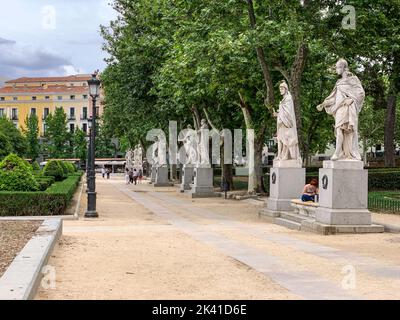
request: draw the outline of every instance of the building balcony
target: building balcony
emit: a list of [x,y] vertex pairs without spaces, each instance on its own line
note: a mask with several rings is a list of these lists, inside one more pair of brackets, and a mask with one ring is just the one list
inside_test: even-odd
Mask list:
[[68,120],[71,121],[75,121],[76,120],[76,116],[74,115],[69,115]]
[[45,122],[48,117],[48,115],[43,115],[42,118],[43,122],[44,120]]
[[14,121],[18,121],[19,119],[19,117],[14,115],[15,116],[11,116],[11,120]]
[[87,115],[81,115],[80,120],[88,120],[89,119]]

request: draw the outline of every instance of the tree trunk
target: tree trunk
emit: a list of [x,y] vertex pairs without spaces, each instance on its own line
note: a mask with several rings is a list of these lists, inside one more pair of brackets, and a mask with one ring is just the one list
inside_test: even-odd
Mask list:
[[396,108],[396,96],[392,94],[393,95],[389,95],[387,102],[387,107],[385,123],[385,134],[384,138],[385,156],[385,167],[395,167],[395,153],[394,142],[395,130]]
[[301,82],[308,54],[308,43],[302,42],[299,47],[297,53],[296,58],[291,70],[289,87],[290,87],[293,99],[296,118],[297,132],[299,144],[300,149],[304,157],[306,157],[306,147],[304,144],[302,133],[301,101],[300,99],[301,89]]
[[255,171],[257,183],[257,187],[256,190],[259,194],[261,191],[266,192],[263,178],[264,180],[262,169],[262,153],[264,145],[264,140],[265,139],[261,138],[255,140],[254,153],[254,158],[255,156],[254,163]]
[[233,182],[233,165],[231,164],[224,164],[221,166],[222,170],[222,176],[228,184],[228,190],[235,190],[235,188]]
[[[265,53],[262,47],[256,47],[257,57],[262,70],[265,83],[266,87],[266,99],[265,101],[268,107],[271,108],[274,106],[275,98],[274,93],[274,89],[270,72],[270,70],[267,64],[266,59]],[[248,12],[250,21],[250,25],[252,29],[256,29],[256,18],[254,9],[253,0],[247,0],[248,8]]]

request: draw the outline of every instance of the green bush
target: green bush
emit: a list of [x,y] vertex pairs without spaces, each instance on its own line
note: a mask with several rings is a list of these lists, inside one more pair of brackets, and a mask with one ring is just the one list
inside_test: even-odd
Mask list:
[[56,182],[43,192],[0,192],[0,216],[34,216],[63,215],[75,192],[81,178],[81,175],[73,175],[62,181]]
[[33,171],[30,165],[26,163],[23,159],[14,154],[9,154],[4,160],[0,162],[0,191],[36,191],[40,188],[33,174]]
[[57,160],[57,161],[59,165],[62,169],[63,171],[64,179],[68,176],[69,172],[68,168],[66,164],[66,162],[59,160]]
[[43,170],[43,175],[46,176],[50,176],[54,177],[56,181],[62,181],[66,176],[63,169],[57,160],[52,160],[48,161]]
[[69,175],[70,174],[72,174],[76,172],[76,168],[75,165],[69,162],[64,162],[65,166],[67,167]]
[[394,172],[388,171],[371,171],[373,172],[369,172],[368,178],[369,182],[369,190],[400,190],[400,171],[392,171]]
[[38,172],[36,171],[41,171],[39,164],[35,161],[33,161],[32,165],[31,163],[32,170]]
[[35,177],[37,182],[38,182],[39,186],[39,190],[41,191],[45,191],[49,187],[55,182],[55,178],[51,176],[37,176],[39,177]]

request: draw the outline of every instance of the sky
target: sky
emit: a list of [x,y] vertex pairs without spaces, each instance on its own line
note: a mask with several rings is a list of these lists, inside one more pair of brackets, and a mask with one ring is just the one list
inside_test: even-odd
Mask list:
[[107,64],[103,61],[107,54],[101,50],[103,40],[100,34],[100,25],[107,25],[118,16],[109,4],[113,0],[0,0],[0,6],[2,14],[0,21],[0,83],[6,79],[12,79],[25,76],[29,77],[36,76],[60,76],[81,73],[90,73],[98,69],[103,70]]

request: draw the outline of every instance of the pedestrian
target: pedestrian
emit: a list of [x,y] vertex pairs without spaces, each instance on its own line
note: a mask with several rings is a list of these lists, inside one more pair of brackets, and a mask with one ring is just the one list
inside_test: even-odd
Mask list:
[[106,171],[104,167],[102,167],[101,171],[103,179],[105,178]]
[[107,179],[110,179],[111,170],[109,169],[107,169],[106,173],[107,175]]
[[127,167],[125,170],[125,181],[127,185],[130,183],[129,170]]
[[315,202],[315,199],[316,197],[319,193],[318,184],[318,180],[316,179],[312,179],[310,183],[306,185],[305,185],[301,199],[304,202]]
[[140,185],[142,182],[143,177],[143,173],[142,169],[139,169],[138,175],[139,183]]
[[129,183],[133,183],[134,179],[133,175],[133,171],[131,169],[129,172]]
[[137,185],[138,175],[138,171],[135,169],[134,168],[133,175],[134,184]]

